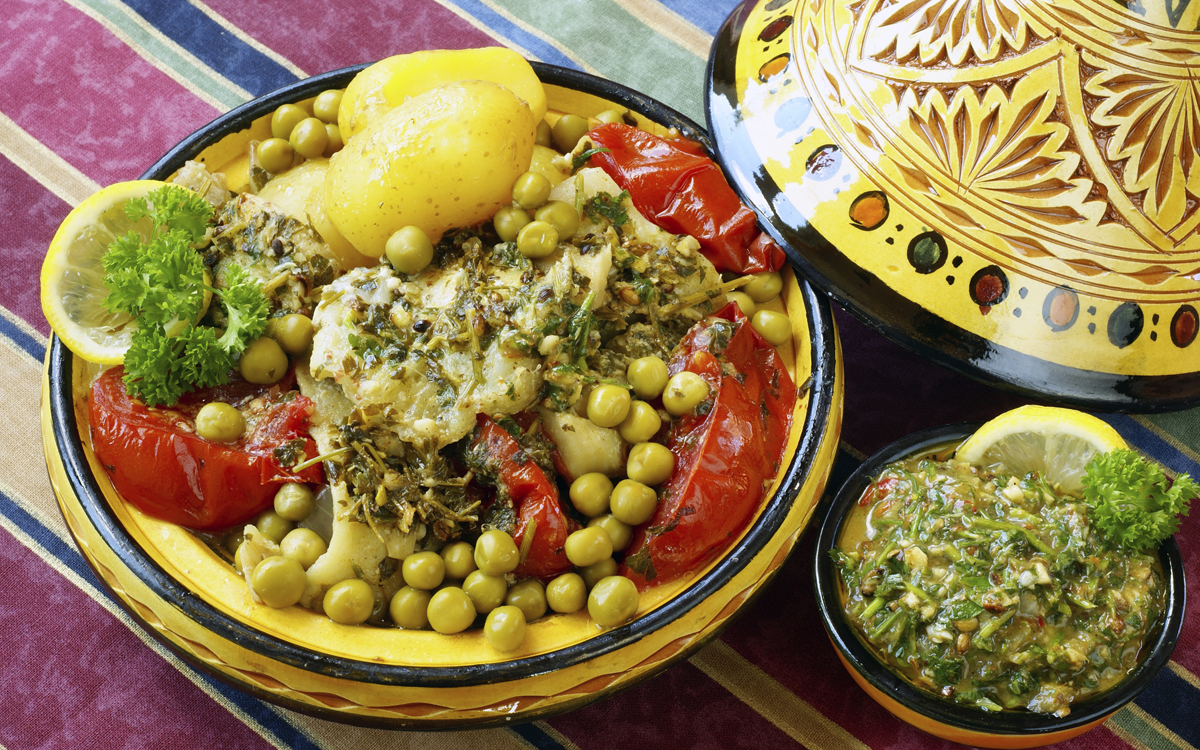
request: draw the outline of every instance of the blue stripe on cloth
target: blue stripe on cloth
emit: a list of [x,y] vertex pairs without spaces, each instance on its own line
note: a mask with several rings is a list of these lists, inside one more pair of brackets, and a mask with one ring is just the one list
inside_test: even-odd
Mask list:
[[516,726],[509,729],[516,734],[539,750],[561,750],[564,746],[535,724],[529,723]]
[[4,315],[0,315],[0,334],[10,340],[19,348],[40,363],[45,360],[45,346],[28,333],[19,327]]
[[253,96],[263,95],[297,80],[297,76],[282,65],[242,40],[190,3],[165,3],[160,0],[125,0],[125,4],[140,15],[158,30],[228,80],[246,90]]
[[[39,545],[56,560],[81,578],[115,604],[120,604],[113,594],[102,585],[78,551],[69,545],[4,493],[0,492],[0,513]],[[183,662],[176,663],[201,678],[208,693],[218,693],[226,700],[252,719],[287,747],[302,750],[319,750],[318,746],[305,735],[286,721],[266,703],[227,685]]]
[[1194,748],[1200,746],[1200,722],[1196,721],[1195,710],[1197,699],[1197,690],[1185,680],[1168,668],[1163,670],[1137,698],[1136,705]]
[[714,2],[710,0],[705,2],[698,2],[694,0],[659,0],[662,5],[690,22],[698,28],[710,35],[715,35],[729,14],[739,5],[735,2]]
[[505,38],[515,45],[522,48],[540,61],[579,70],[580,66],[556,47],[540,37],[527,31],[478,0],[451,0],[452,4],[472,16],[493,32]]
[[1126,440],[1157,461],[1177,473],[1187,473],[1194,477],[1200,477],[1200,465],[1193,461],[1149,428],[1127,415],[1112,414],[1114,415],[1103,415],[1103,419],[1115,428]]

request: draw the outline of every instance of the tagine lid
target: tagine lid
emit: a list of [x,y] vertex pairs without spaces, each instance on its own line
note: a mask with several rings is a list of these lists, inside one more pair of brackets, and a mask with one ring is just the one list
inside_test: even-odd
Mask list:
[[1200,1],[884,0],[749,0],[732,13],[713,43],[706,105],[710,131],[731,180],[803,274],[884,334],[936,361],[1000,387],[1052,401],[1106,410],[1153,411],[1200,403],[1200,199]]

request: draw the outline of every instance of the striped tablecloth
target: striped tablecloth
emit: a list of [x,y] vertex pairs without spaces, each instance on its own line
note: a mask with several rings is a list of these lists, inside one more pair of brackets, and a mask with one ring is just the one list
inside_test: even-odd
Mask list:
[[[732,0],[359,0],[355,2],[254,0],[0,0],[0,371],[0,745],[11,750],[47,747],[93,748],[638,747],[935,747],[939,742],[892,718],[855,686],[840,667],[819,623],[811,590],[807,540],[764,596],[720,638],[688,661],[616,697],[555,719],[501,730],[452,733],[398,733],[345,727],[276,708],[224,686],[184,664],[135,627],[93,577],[71,542],[46,478],[38,429],[39,382],[49,331],[39,309],[38,276],[43,252],[68,210],[102,185],[134,178],[183,136],[248,99],[311,74],[421,48],[507,45],[534,59],[585,70],[642,90],[701,122],[705,62],[712,36],[732,7]],[[846,417],[835,483],[865,455],[911,430],[947,422],[987,418],[1021,402],[917,359],[845,315],[838,314],[846,357]],[[1193,602],[1175,658],[1150,689],[1101,728],[1069,744],[1076,748],[1130,745],[1147,748],[1200,747],[1200,631]],[[1104,416],[1131,442],[1174,470],[1200,475],[1200,432],[1195,411],[1152,417]],[[1197,583],[1200,512],[1178,535],[1191,583]]]

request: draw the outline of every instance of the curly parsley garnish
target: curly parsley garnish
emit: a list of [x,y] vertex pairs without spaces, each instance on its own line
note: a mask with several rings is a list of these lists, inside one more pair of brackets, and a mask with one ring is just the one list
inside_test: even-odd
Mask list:
[[[148,240],[134,230],[112,241],[103,259],[109,293],[103,304],[109,310],[133,315],[139,324],[124,358],[124,381],[129,392],[151,406],[171,405],[192,388],[217,385],[228,381],[229,372],[248,343],[263,334],[269,306],[261,288],[237,266],[231,266],[226,276],[227,289],[217,290],[206,284],[203,262],[193,246],[204,239],[214,208],[192,190],[170,184],[126,204],[126,213],[132,221],[149,217],[154,229]],[[214,293],[225,307],[229,324],[223,333],[195,322],[201,313],[206,290]]]
[[1092,524],[1114,547],[1134,551],[1155,547],[1180,528],[1180,515],[1187,515],[1190,500],[1196,496],[1200,488],[1187,474],[1178,475],[1172,483],[1157,463],[1145,459],[1132,450],[1121,449],[1095,455],[1086,467],[1082,482],[1084,486],[1084,498],[1092,506]]

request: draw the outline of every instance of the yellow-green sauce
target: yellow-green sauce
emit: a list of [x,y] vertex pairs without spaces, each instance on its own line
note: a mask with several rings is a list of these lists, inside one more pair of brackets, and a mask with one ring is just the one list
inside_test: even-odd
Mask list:
[[1090,527],[1087,505],[1032,474],[1022,477],[987,471],[959,461],[920,458],[889,465],[876,477],[850,515],[834,555],[840,574],[845,615],[867,644],[885,662],[917,686],[963,704],[991,711],[1017,709],[1067,716],[1071,704],[1114,687],[1138,664],[1146,637],[1157,629],[1168,592],[1154,551],[1129,554],[1109,551]]

